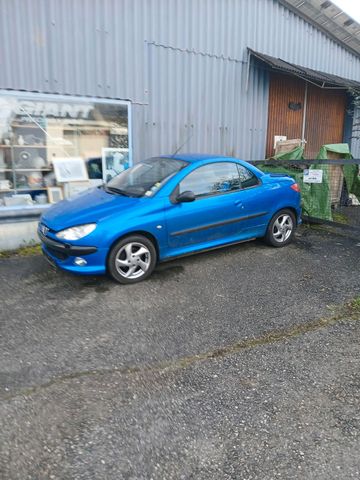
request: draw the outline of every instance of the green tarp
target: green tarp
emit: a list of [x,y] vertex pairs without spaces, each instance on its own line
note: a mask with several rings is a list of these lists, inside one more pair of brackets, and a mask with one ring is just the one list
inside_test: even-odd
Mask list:
[[292,150],[293,151],[278,154],[271,157],[271,159],[280,160],[299,160],[304,159],[304,148],[300,146]]
[[[360,202],[360,187],[359,166],[356,164],[344,164],[343,167],[343,172],[348,193],[354,194]],[[317,157],[319,159],[328,159],[328,152],[336,153],[340,155],[342,159],[348,160],[353,158],[349,148],[348,144],[330,144],[322,146]]]
[[[360,185],[359,166],[356,164],[343,165],[343,171],[346,183],[347,191],[355,195],[360,202]],[[349,149],[348,144],[334,144],[330,145],[325,145],[321,147],[319,154],[317,158],[328,159],[327,152],[332,152],[340,154],[342,158],[349,159],[353,158]]]
[[[304,173],[304,166],[291,165],[288,167],[272,165],[264,165],[261,170],[271,173],[285,173],[291,176],[299,185],[301,190],[303,214],[309,216],[332,221],[330,179],[329,165],[314,163],[306,168],[324,171],[322,183],[306,183],[303,181]],[[358,174],[358,165],[343,165],[343,171],[348,193],[353,193],[360,201],[360,178]],[[343,158],[348,159],[352,158],[348,144],[330,144],[321,146],[317,159],[328,159],[328,152],[338,153]],[[300,160],[304,159],[304,147],[298,147],[292,151],[273,156],[271,159],[275,160]]]

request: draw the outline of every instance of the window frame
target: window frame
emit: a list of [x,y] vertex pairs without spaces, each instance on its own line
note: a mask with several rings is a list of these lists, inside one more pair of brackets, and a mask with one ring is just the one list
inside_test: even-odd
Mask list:
[[[262,185],[262,181],[261,180],[256,174],[246,167],[236,162],[236,164],[239,172],[239,167],[241,167],[247,170],[257,179],[257,183],[254,185],[244,187],[243,188],[242,183],[240,178],[241,187],[241,190],[246,190],[254,188],[256,188]],[[239,174],[239,179],[240,177],[240,172]]]

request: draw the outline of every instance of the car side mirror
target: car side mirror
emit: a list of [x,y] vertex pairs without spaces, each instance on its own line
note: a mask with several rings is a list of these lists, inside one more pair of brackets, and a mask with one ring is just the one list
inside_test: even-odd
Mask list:
[[194,201],[196,197],[195,196],[194,192],[190,191],[186,191],[184,192],[183,192],[176,197],[176,202],[179,203],[190,202]]

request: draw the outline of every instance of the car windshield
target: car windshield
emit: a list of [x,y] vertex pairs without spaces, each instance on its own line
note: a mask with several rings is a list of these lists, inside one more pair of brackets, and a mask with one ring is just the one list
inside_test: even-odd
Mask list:
[[171,158],[159,157],[145,160],[122,172],[107,183],[104,188],[110,193],[116,193],[127,196],[136,197],[152,197],[161,187],[167,180],[187,165],[187,162]]

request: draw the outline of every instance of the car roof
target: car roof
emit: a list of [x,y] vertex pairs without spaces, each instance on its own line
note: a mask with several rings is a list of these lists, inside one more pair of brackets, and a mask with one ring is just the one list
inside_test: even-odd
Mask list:
[[237,160],[236,158],[218,155],[210,154],[186,153],[188,154],[165,155],[162,156],[168,158],[173,158],[179,160],[183,160],[189,162],[195,162],[204,160],[221,159]]

